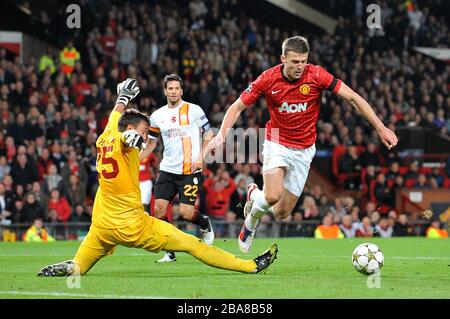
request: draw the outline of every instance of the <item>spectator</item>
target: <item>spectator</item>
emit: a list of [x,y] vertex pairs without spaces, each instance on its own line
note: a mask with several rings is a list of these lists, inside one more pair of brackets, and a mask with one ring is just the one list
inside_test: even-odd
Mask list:
[[319,209],[313,197],[311,196],[305,196],[302,207],[303,218],[306,220],[320,220],[319,211]]
[[82,162],[77,159],[77,155],[75,151],[70,151],[68,156],[67,163],[65,163],[61,169],[61,176],[66,183],[69,184],[70,176],[75,175],[78,179],[78,181],[83,189],[86,189],[87,179],[87,174],[86,169]]
[[22,205],[16,206],[19,211],[20,208],[20,221],[23,223],[31,223],[36,219],[38,218],[42,220],[45,220],[46,216],[45,217],[45,212],[43,209],[36,200],[36,199],[33,193],[28,193],[25,197],[25,202],[22,209],[20,206]]
[[389,223],[388,219],[386,217],[382,217],[379,221],[379,222],[375,227],[375,236],[383,237],[384,238],[388,237],[392,237],[393,232],[393,228],[392,227]]
[[374,194],[376,199],[378,203],[389,206],[390,207],[394,207],[395,205],[395,195],[390,187],[388,187],[384,174],[379,174],[377,177],[376,183],[374,187]]
[[24,236],[24,241],[27,242],[54,242],[55,240],[52,236],[48,234],[45,228],[44,229],[43,221],[41,218],[37,218],[33,220],[33,224],[26,232]]
[[49,209],[55,209],[57,213],[58,217],[58,220],[65,222],[69,220],[71,213],[71,209],[68,202],[67,202],[66,198],[60,196],[60,192],[57,188],[53,188],[51,192],[49,201],[48,205]]
[[346,238],[352,238],[356,236],[356,229],[353,223],[352,224],[352,219],[351,215],[346,215],[342,217],[342,222],[340,226],[341,231],[342,231]]
[[377,151],[376,146],[374,143],[368,143],[367,148],[361,155],[361,163],[362,167],[367,167],[368,165],[372,165],[376,167],[380,167],[381,163],[380,156]]
[[5,156],[0,156],[0,181],[4,179],[4,176],[10,174],[11,168],[8,164],[7,160]]
[[426,175],[421,173],[422,174],[419,174],[416,184],[415,183],[414,187],[419,188],[430,188],[430,186],[427,179]]
[[331,208],[328,202],[328,198],[326,194],[322,194],[320,197],[320,198],[318,206],[319,210],[319,214],[320,218],[323,218],[327,213],[331,211]]
[[10,125],[7,130],[7,136],[12,136],[14,139],[15,145],[28,144],[28,143],[31,139],[30,131],[31,132],[31,128],[30,123],[26,122],[26,118],[24,114],[23,113],[19,113],[16,118],[16,122]]
[[126,67],[130,64],[136,59],[137,49],[136,41],[132,38],[129,30],[126,30],[123,35],[124,36],[117,41],[116,49],[118,53],[119,57],[119,60],[122,65]]
[[404,177],[405,182],[409,180],[417,180],[418,176],[419,166],[419,162],[417,161],[413,161],[409,166],[409,168]]
[[67,186],[67,189],[66,187],[67,199],[72,208],[74,208],[77,204],[84,203],[86,197],[85,192],[85,188],[82,187],[77,176],[75,175],[70,175],[68,188]]
[[[73,223],[90,223],[91,221],[91,217],[87,212],[85,207],[81,204],[77,204],[74,208],[74,212],[70,217],[69,221]],[[80,237],[85,237],[89,228],[89,227],[79,225],[71,228],[71,234],[72,238],[76,239],[80,239]]]
[[344,238],[344,235],[338,225],[334,224],[332,224],[332,216],[331,214],[327,214],[323,219],[322,224],[317,227],[314,233],[315,238],[323,239],[334,238]]
[[386,178],[386,180],[390,180],[394,181],[397,176],[400,176],[400,171],[399,173],[400,166],[398,162],[392,162],[390,166],[388,171],[385,176]]
[[40,183],[39,182],[35,182],[32,184],[31,193],[33,193],[34,194],[36,199],[44,210],[46,213],[48,210],[48,197],[44,192]]
[[67,76],[67,78],[70,78],[74,70],[75,64],[76,62],[80,60],[80,54],[74,46],[72,41],[68,41],[66,45],[60,52],[60,67],[63,74]]
[[39,180],[38,170],[36,165],[33,161],[29,161],[24,153],[17,156],[17,162],[13,162],[11,170],[11,176],[13,179],[15,185],[22,185],[26,189],[30,189],[33,182]]
[[44,180],[45,175],[47,175],[50,164],[54,164],[50,159],[50,151],[46,148],[44,148],[41,153],[41,155],[38,159],[37,162],[37,166],[39,178],[40,181]]
[[407,236],[412,236],[413,234],[413,228],[409,222],[408,218],[406,214],[402,214],[398,216],[398,219],[394,226],[393,232],[393,236],[402,236],[400,237]]
[[426,233],[426,237],[429,238],[448,238],[448,234],[447,230],[441,228],[441,226],[439,220],[434,220],[428,228],[427,227]]
[[63,180],[61,176],[57,173],[57,168],[55,164],[50,164],[49,168],[48,169],[48,173],[44,178],[43,188],[44,192],[48,195],[50,195],[50,191],[55,188],[59,190],[60,194],[64,189],[63,184]]
[[227,211],[228,211],[230,198],[231,194],[235,191],[236,185],[230,177],[228,172],[223,171],[213,178],[205,180],[204,187],[206,194],[207,212],[209,216],[215,219],[223,220]]
[[12,211],[14,199],[12,192],[6,190],[4,183],[0,183],[0,225],[10,225],[13,221],[14,216]]
[[340,197],[336,197],[334,200],[334,204],[330,209],[332,213],[334,216],[338,216],[340,218],[344,216],[347,213],[346,210],[343,205],[342,198]]
[[341,159],[339,164],[340,166],[339,172],[348,174],[345,184],[347,189],[359,189],[360,183],[360,174],[362,167],[360,158],[358,154],[355,146],[348,147],[346,152]]
[[53,50],[49,47],[48,46],[46,53],[40,57],[39,64],[39,72],[42,73],[48,69],[52,75],[56,70],[56,68],[55,66]]
[[373,235],[373,229],[370,218],[366,216],[366,217],[363,218],[359,228],[356,231],[356,237],[372,237]]
[[433,171],[428,175],[428,179],[430,180],[434,179],[436,183],[439,188],[443,186],[444,179],[444,175],[442,173],[440,168],[439,167],[435,167],[431,170]]

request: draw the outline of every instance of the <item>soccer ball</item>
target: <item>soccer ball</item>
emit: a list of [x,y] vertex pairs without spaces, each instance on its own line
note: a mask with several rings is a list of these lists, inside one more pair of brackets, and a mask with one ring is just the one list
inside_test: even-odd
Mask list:
[[370,243],[364,243],[355,248],[352,255],[352,263],[356,270],[361,273],[366,275],[370,275],[380,271],[384,263],[384,255],[377,245]]

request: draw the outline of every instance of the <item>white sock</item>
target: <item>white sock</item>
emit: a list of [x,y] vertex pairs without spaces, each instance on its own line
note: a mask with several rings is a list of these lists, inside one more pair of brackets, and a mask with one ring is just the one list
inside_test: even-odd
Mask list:
[[251,199],[255,200],[254,201],[252,206],[251,213],[246,217],[245,224],[248,229],[252,231],[255,230],[260,219],[267,211],[271,206],[266,201],[264,196],[264,192],[258,189],[259,190],[254,190],[251,195]]

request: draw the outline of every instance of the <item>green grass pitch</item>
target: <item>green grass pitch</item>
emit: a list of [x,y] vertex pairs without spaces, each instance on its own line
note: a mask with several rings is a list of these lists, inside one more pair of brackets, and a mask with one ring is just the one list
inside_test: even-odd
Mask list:
[[[235,239],[217,239],[215,245],[241,257],[251,258],[266,249],[271,242],[276,242],[280,249],[278,258],[265,274],[255,275],[236,273],[208,267],[187,254],[178,253],[178,262],[159,264],[154,262],[164,254],[155,255],[139,249],[119,247],[114,255],[103,259],[85,276],[81,277],[80,288],[67,288],[67,278],[44,278],[35,276],[42,266],[72,258],[80,242],[32,243],[0,243],[0,299],[9,298],[236,298],[286,299],[291,298],[450,298],[450,241],[416,238],[320,240],[299,238],[280,239],[256,238],[252,252],[247,256],[240,253]],[[380,275],[379,288],[368,288],[367,277],[357,272],[352,266],[351,255],[354,248],[363,241],[378,244],[385,256],[385,263]]]

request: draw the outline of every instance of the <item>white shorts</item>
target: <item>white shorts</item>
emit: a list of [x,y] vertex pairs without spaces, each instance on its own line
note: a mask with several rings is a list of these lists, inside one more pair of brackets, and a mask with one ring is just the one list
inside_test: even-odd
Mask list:
[[266,140],[263,146],[263,173],[271,169],[279,167],[287,167],[284,183],[284,186],[288,191],[297,196],[301,195],[308,176],[310,165],[315,155],[316,149],[314,144],[310,147],[306,149],[297,149],[288,147]]
[[145,180],[147,181],[142,181],[140,182],[141,200],[142,204],[147,205],[149,205],[151,200],[153,183],[152,180]]

